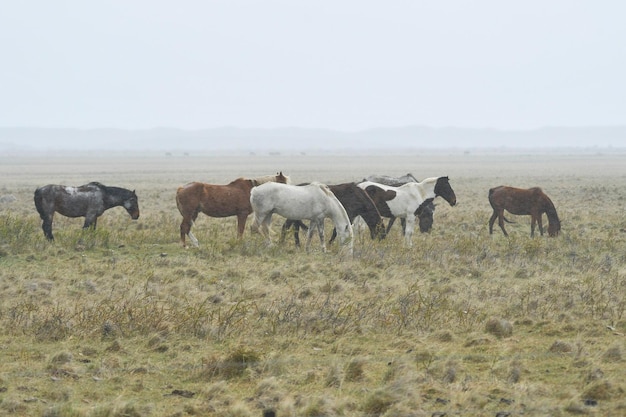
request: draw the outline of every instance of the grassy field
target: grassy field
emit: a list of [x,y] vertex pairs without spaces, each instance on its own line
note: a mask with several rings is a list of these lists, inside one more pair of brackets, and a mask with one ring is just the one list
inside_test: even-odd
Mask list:
[[[43,416],[275,416],[497,416],[626,415],[626,152],[465,152],[452,150],[380,155],[212,155],[156,154],[0,156],[0,197],[14,196],[0,203],[0,415]],[[368,234],[355,236],[354,257],[348,258],[334,245],[324,254],[315,240],[309,254],[290,243],[269,246],[247,230],[242,241],[236,239],[235,218],[217,219],[201,215],[193,229],[201,247],[183,250],[179,242],[180,217],[174,199],[176,187],[190,181],[225,183],[239,176],[255,177],[283,170],[296,183],[316,180],[330,184],[360,180],[369,174],[449,176],[459,202],[454,208],[438,198],[432,233],[415,235],[413,249],[404,247],[398,224],[385,241],[371,241]],[[99,220],[97,231],[81,231],[82,219],[54,218],[55,243],[45,241],[33,203],[34,188],[49,183],[77,185],[95,181],[137,190],[142,216],[133,222],[122,208],[109,209]],[[490,237],[487,224],[491,211],[487,198],[488,188],[502,184],[522,187],[541,186],[555,204],[563,226],[559,238],[530,237],[530,217],[510,216],[509,239],[497,229]],[[283,219],[274,217],[273,229],[277,233]]]

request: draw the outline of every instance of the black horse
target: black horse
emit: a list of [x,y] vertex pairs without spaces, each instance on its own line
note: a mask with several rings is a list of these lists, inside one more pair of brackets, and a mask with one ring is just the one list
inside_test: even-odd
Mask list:
[[83,228],[96,227],[97,219],[104,211],[117,206],[123,206],[127,211],[132,219],[137,219],[139,215],[138,199],[135,192],[119,187],[109,187],[97,182],[92,182],[88,184],[76,187],[51,184],[40,187],[34,192],[34,203],[43,222],[42,227],[45,237],[50,241],[54,240],[52,232],[52,222],[55,211],[67,217],[86,217]]

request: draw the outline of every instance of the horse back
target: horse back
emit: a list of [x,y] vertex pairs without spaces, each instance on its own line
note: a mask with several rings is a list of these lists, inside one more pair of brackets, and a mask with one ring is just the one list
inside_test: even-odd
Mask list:
[[35,192],[35,204],[40,216],[47,215],[57,212],[68,217],[81,217],[89,213],[100,215],[105,209],[103,201],[102,189],[96,184],[90,184],[92,183],[77,187],[51,184],[38,188]]
[[181,214],[196,212],[202,212],[213,217],[226,217],[238,214],[252,211],[250,204],[250,191],[252,188],[252,181],[246,179],[240,178],[225,185],[208,184],[199,182],[190,183],[177,188],[176,198],[177,206]]
[[366,191],[359,187],[353,182],[351,183],[347,183],[328,186],[344,207],[350,218],[353,218],[365,212],[375,212],[379,217],[380,214],[376,204]]
[[499,186],[490,189],[488,196],[489,201],[494,210],[499,210],[504,209],[513,214],[520,215],[527,215],[533,212],[543,211],[543,203],[547,197],[539,187],[534,187],[527,189],[505,186]]

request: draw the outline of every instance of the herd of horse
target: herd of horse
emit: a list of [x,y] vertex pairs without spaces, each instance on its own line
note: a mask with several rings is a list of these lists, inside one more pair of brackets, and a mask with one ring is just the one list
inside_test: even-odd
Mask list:
[[[401,177],[371,176],[360,182],[328,185],[317,182],[291,185],[289,177],[280,172],[275,175],[253,178],[238,178],[228,184],[222,185],[192,182],[178,188],[176,192],[176,205],[182,217],[180,228],[180,240],[183,247],[187,246],[186,237],[197,247],[199,242],[190,230],[200,212],[212,217],[237,217],[237,238],[243,237],[248,216],[255,214],[251,230],[259,233],[271,244],[269,228],[274,213],[286,218],[281,230],[281,241],[285,238],[287,231],[293,227],[296,246],[300,245],[298,230],[307,230],[307,250],[317,229],[322,249],[326,251],[326,240],[324,234],[324,222],[328,217],[332,220],[334,228],[330,243],[338,236],[340,244],[352,252],[353,224],[359,219],[367,225],[372,239],[384,239],[397,217],[401,219],[405,244],[410,247],[415,224],[418,219],[421,232],[429,232],[433,226],[434,200],[439,196],[451,206],[457,205],[456,196],[447,176],[429,177],[419,182],[411,173]],[[54,240],[52,223],[55,212],[68,217],[85,217],[83,228],[95,228],[98,217],[112,207],[123,206],[133,220],[139,217],[138,199],[135,192],[119,187],[108,187],[96,181],[78,187],[50,184],[36,189],[34,196],[35,206],[41,218],[44,235],[50,241]],[[508,236],[503,222],[512,222],[504,217],[504,211],[517,215],[531,215],[531,237],[536,227],[543,236],[542,216],[545,212],[548,219],[548,235],[552,237],[559,235],[561,224],[554,205],[548,196],[538,187],[528,189],[500,186],[489,189],[488,198],[493,211],[489,221],[489,233],[492,234],[496,218],[504,235]],[[384,218],[388,219],[388,227],[384,225]]]

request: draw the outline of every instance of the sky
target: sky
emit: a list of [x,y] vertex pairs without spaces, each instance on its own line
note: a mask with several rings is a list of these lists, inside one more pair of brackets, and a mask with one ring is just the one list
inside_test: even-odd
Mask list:
[[110,0],[98,2],[79,0],[26,0],[3,2],[0,23],[0,127],[27,127],[148,129],[158,127],[199,129],[229,126],[243,128],[303,127],[355,131],[379,127],[413,126],[512,129],[534,129],[550,126],[626,126],[626,2],[621,0],[583,1],[576,0],[524,1],[480,0],[377,0]]

